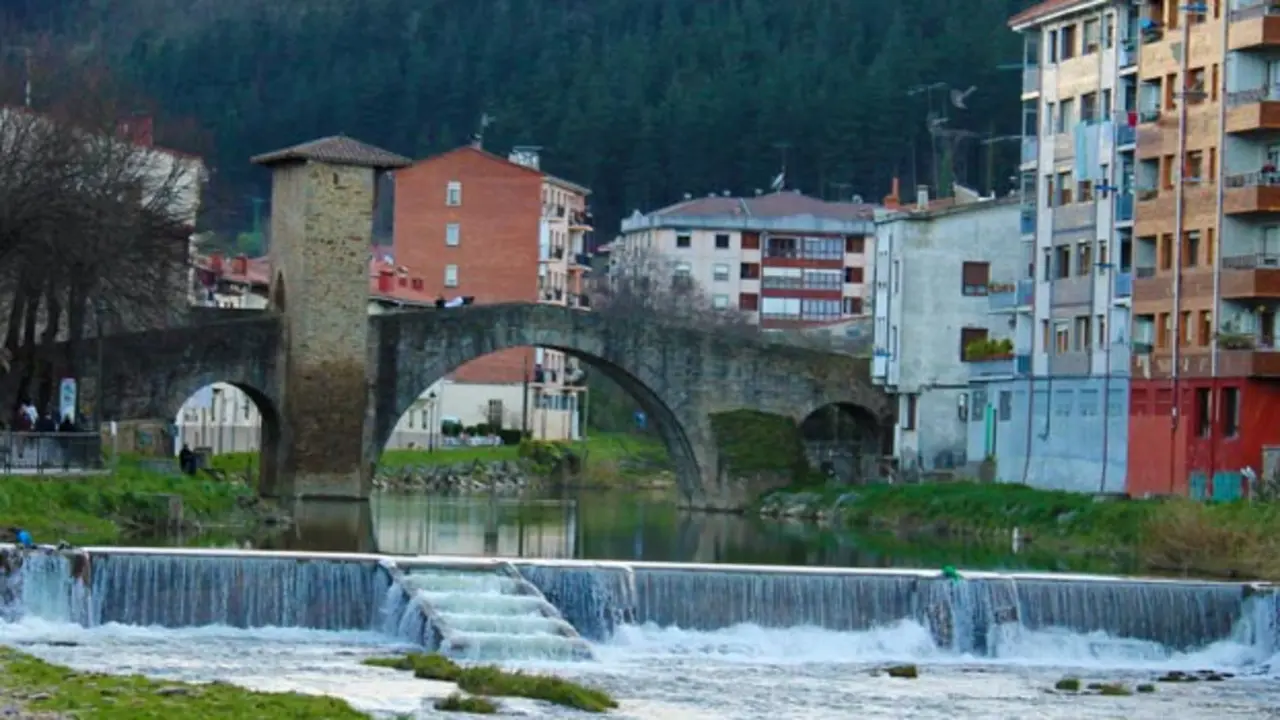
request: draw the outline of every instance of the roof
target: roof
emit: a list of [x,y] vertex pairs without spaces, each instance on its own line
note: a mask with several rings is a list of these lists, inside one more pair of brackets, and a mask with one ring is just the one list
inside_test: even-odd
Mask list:
[[469,144],[452,149],[443,153],[420,160],[418,164],[428,162],[460,152],[472,152],[490,160],[498,162],[539,176],[548,181],[584,195],[590,195],[592,191],[584,186],[547,173],[539,168],[534,168],[514,162],[509,159],[483,149],[484,148]]
[[[397,264],[375,251],[369,262],[369,284],[371,298],[398,303],[433,305],[437,297],[428,293],[420,285],[416,288],[410,270]],[[264,290],[270,285],[271,267],[269,256],[253,258],[232,258],[215,254],[196,256],[195,266],[199,269],[214,273],[221,282]],[[392,286],[387,292],[382,289],[378,278],[387,273],[393,277]],[[244,259],[245,273],[234,272],[237,259]]]
[[1088,4],[1095,0],[1045,0],[1015,15],[1007,23],[1012,28],[1027,25],[1046,17],[1069,9],[1074,6]]
[[250,160],[255,164],[269,166],[286,162],[299,162],[312,161],[379,169],[405,167],[413,163],[407,158],[342,135],[336,135],[311,141],[283,149],[255,156]]
[[790,191],[781,191],[770,194],[746,198],[716,196],[687,200],[656,211],[652,215],[687,217],[737,215],[759,218],[778,218],[805,215],[838,220],[864,220],[873,218],[875,205],[863,203],[841,202],[831,202]]

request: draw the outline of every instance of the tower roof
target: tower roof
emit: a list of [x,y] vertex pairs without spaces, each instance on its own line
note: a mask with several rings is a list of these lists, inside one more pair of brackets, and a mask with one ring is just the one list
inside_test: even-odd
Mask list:
[[250,160],[255,164],[269,166],[287,162],[301,162],[312,161],[343,165],[347,165],[380,169],[390,169],[406,167],[413,163],[410,159],[342,135],[336,135],[314,140],[279,150],[258,155]]

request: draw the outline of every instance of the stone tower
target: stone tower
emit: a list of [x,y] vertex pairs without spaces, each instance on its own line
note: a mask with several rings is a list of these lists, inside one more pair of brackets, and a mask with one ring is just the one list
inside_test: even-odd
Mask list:
[[409,166],[410,160],[340,135],[257,156],[252,162],[272,169],[271,268],[270,308],[281,317],[283,333],[277,365],[280,399],[277,442],[264,441],[262,495],[280,498],[368,499],[371,482],[371,468],[364,458],[366,417],[370,395],[367,367],[369,272],[377,171]]

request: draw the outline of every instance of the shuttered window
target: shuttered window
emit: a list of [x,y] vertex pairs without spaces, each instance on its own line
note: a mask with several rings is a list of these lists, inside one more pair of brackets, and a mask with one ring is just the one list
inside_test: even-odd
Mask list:
[[983,296],[987,295],[990,276],[989,269],[989,263],[983,262],[964,262],[962,266],[962,293],[966,296]]

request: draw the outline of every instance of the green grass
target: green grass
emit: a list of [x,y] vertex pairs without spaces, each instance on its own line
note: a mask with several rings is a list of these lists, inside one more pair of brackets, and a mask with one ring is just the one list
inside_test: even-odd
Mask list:
[[1038,490],[1023,485],[965,482],[910,485],[877,484],[852,488],[829,488],[818,493],[822,507],[832,507],[844,492],[852,495],[835,514],[837,521],[858,533],[879,537],[900,530],[931,533],[944,538],[938,550],[954,553],[955,547],[942,547],[946,538],[987,541],[1001,554],[1008,553],[1010,531],[1016,526],[1029,541],[1023,552],[1046,559],[1055,556],[1068,566],[1110,561],[1118,563],[1131,561],[1133,570],[1230,578],[1280,579],[1280,503],[1200,503],[1180,498],[1140,500],[1122,499],[1097,499],[1088,494]]
[[184,514],[188,519],[206,519],[227,516],[235,511],[241,499],[253,495],[252,490],[244,485],[218,482],[206,477],[150,469],[131,458],[122,458],[115,470],[100,475],[78,476],[37,476],[17,475],[0,477],[0,528],[18,526],[28,529],[38,542],[68,541],[77,544],[108,544],[118,541],[130,526],[144,526],[167,510],[168,495],[182,498]]
[[617,707],[617,702],[603,691],[551,676],[505,671],[495,666],[463,667],[436,653],[429,654],[411,653],[407,655],[388,658],[371,658],[365,661],[367,665],[414,672],[415,677],[455,683],[461,690],[476,696],[519,697],[543,701],[588,712],[601,713]]
[[475,714],[495,714],[499,706],[485,697],[465,696],[460,693],[454,693],[432,704],[435,709],[440,711],[459,712]]
[[806,477],[808,467],[800,431],[794,420],[783,416],[748,410],[715,414],[710,417],[724,467],[732,472],[745,473],[767,472],[788,474],[792,477]]
[[0,648],[0,701],[0,705],[9,704],[16,695],[27,699],[17,701],[28,711],[65,714],[84,720],[167,720],[174,717],[198,718],[202,720],[291,720],[305,718],[319,720],[367,720],[367,716],[353,709],[344,701],[335,698],[287,693],[260,693],[221,683],[197,685],[153,680],[142,677],[83,673],[56,666],[6,648]]

